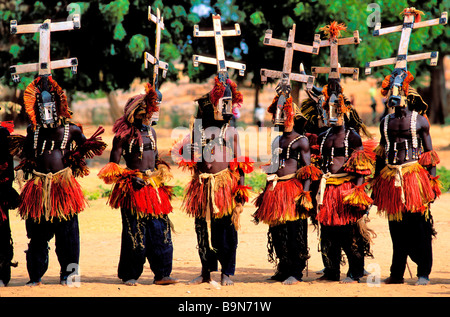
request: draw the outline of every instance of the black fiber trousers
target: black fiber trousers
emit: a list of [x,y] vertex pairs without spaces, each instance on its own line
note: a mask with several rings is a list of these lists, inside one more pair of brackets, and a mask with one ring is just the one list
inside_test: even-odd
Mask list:
[[143,271],[144,265],[147,259],[154,274],[154,279],[159,280],[170,275],[172,271],[173,253],[173,246],[171,236],[171,231],[169,219],[167,215],[160,217],[154,217],[150,216],[138,218],[128,209],[121,208],[122,218],[122,234],[121,249],[118,270],[118,277],[124,282],[132,279],[137,280],[141,275]]
[[9,218],[9,214],[8,210],[3,209],[4,213],[5,213],[7,218],[4,220],[2,220],[0,215],[0,280],[6,285],[8,284],[11,278],[11,262],[13,258],[13,246],[10,225]]
[[66,220],[55,219],[51,221],[42,220],[38,222],[32,219],[27,219],[25,223],[28,238],[30,239],[26,253],[27,266],[30,282],[39,282],[47,270],[49,263],[49,241],[55,236],[55,250],[60,266],[60,280],[66,280],[69,275],[75,272],[73,268],[79,264],[80,246],[78,216],[75,215]]
[[273,256],[272,245],[278,260],[276,275],[277,279],[284,280],[292,276],[293,277],[300,281],[303,276],[303,271],[306,266],[306,262],[309,257],[307,242],[307,219],[300,219],[293,221],[288,221],[285,223],[269,227],[268,237],[269,235],[269,259],[272,261]]
[[325,267],[324,273],[329,279],[340,280],[341,251],[343,250],[347,258],[349,267],[347,274],[347,276],[355,280],[362,278],[364,274],[364,260],[366,243],[359,230],[357,223],[353,223],[351,224],[336,226],[321,225],[321,240],[320,242],[323,262]]
[[390,269],[392,278],[402,279],[405,271],[408,255],[417,265],[417,277],[428,277],[431,272],[432,264],[432,239],[433,231],[431,219],[427,219],[420,213],[403,213],[402,221],[389,221],[389,227],[393,248],[392,264]]
[[218,270],[218,261],[221,265],[221,272],[229,276],[234,275],[236,266],[236,254],[238,242],[238,234],[232,221],[231,220],[231,215],[220,218],[211,218],[211,243],[213,250],[209,247],[208,226],[205,218],[195,218],[195,229],[197,236],[198,250],[202,266],[202,273],[212,272]]

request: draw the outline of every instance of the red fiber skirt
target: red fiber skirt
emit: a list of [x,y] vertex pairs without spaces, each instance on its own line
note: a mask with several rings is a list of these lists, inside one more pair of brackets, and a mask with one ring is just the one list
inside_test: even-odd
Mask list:
[[66,169],[54,174],[51,179],[46,182],[51,182],[51,186],[45,186],[45,177],[39,176],[33,173],[33,178],[27,181],[20,195],[20,203],[18,207],[19,213],[23,219],[31,218],[37,221],[41,219],[49,220],[58,219],[65,219],[82,211],[86,207],[86,202],[80,185],[72,174],[71,169]]
[[316,218],[321,224],[331,226],[338,226],[345,225],[356,222],[363,216],[366,210],[346,204],[343,201],[344,197],[343,192],[347,191],[355,187],[354,183],[350,181],[347,181],[339,185],[327,184],[324,194],[323,204],[319,208]]
[[274,188],[272,190],[273,182],[269,182],[263,192],[255,199],[254,203],[257,208],[256,212],[253,215],[256,220],[270,225],[274,225],[284,223],[287,221],[294,221],[300,218],[296,206],[296,202],[304,190],[301,181],[296,178],[293,178],[288,180],[279,180]]

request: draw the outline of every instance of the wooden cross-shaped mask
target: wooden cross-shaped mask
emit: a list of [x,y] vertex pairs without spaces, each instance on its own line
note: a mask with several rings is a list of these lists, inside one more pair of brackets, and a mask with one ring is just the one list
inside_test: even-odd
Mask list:
[[292,64],[294,51],[299,51],[317,55],[319,51],[320,35],[316,34],[314,39],[313,46],[311,46],[295,43],[295,34],[296,26],[295,23],[289,33],[288,40],[286,41],[272,38],[272,30],[267,30],[265,34],[264,45],[267,45],[285,48],[285,53],[283,67],[282,71],[269,70],[264,68],[260,70],[261,80],[262,84],[266,82],[268,77],[281,79],[281,84],[287,85],[291,80],[300,82],[307,83],[306,89],[312,89],[315,77],[304,74],[292,73]]
[[372,36],[378,36],[395,32],[401,32],[401,37],[397,57],[389,58],[376,61],[373,61],[366,63],[365,73],[367,75],[371,74],[371,67],[375,67],[394,64],[396,69],[400,68],[406,70],[407,62],[426,59],[430,59],[430,66],[437,66],[438,55],[437,51],[433,52],[408,55],[408,48],[412,29],[414,29],[442,24],[446,24],[448,20],[448,16],[447,12],[443,12],[439,18],[419,22],[415,22],[415,14],[405,14],[404,17],[403,25],[381,28],[381,24],[377,23]]
[[154,22],[156,25],[156,34],[155,53],[155,57],[149,53],[145,52],[144,57],[145,68],[148,68],[148,62],[154,65],[153,85],[156,89],[155,84],[158,78],[159,68],[163,70],[162,76],[165,78],[169,67],[168,63],[159,60],[160,48],[161,34],[161,30],[164,30],[164,22],[160,12],[159,7],[156,12],[156,16],[151,13],[151,8],[149,5],[148,10],[148,20]]
[[332,37],[326,40],[321,40],[319,47],[330,47],[330,67],[312,67],[312,74],[316,77],[320,73],[324,74],[329,74],[328,79],[339,79],[341,74],[352,74],[354,80],[358,80],[359,74],[359,68],[343,67],[340,66],[338,56],[338,52],[339,46],[345,45],[349,45],[353,44],[355,45],[359,44],[361,40],[359,36],[359,31],[357,30],[353,32],[353,37],[341,38],[336,38]]
[[243,76],[245,72],[246,68],[246,64],[230,61],[226,61],[225,56],[223,41],[223,36],[240,36],[241,34],[239,24],[235,23],[235,29],[231,30],[222,30],[221,23],[221,19],[220,15],[212,15],[213,21],[213,31],[200,31],[198,25],[194,25],[194,37],[214,37],[215,41],[216,54],[216,58],[207,57],[198,55],[193,55],[193,61],[194,67],[198,67],[199,63],[205,63],[217,65],[217,73],[227,72],[227,67],[239,70],[239,75]]
[[18,65],[14,65],[10,67],[12,78],[14,82],[19,82],[20,80],[19,74],[37,71],[40,76],[51,75],[52,69],[71,67],[72,69],[72,73],[76,73],[78,62],[77,58],[71,58],[55,61],[51,61],[50,56],[50,38],[51,32],[79,29],[81,27],[80,22],[80,16],[77,14],[73,14],[72,21],[56,22],[51,22],[50,18],[39,24],[34,24],[18,25],[16,20],[12,20],[10,23],[11,34],[35,33],[39,32],[39,63],[34,63]]

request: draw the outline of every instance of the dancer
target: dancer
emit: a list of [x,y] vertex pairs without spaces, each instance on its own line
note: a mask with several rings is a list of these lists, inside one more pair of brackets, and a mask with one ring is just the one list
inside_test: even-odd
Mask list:
[[51,76],[38,76],[26,89],[24,96],[25,110],[31,122],[28,128],[26,137],[12,136],[14,154],[22,158],[21,163],[15,168],[27,178],[31,177],[24,186],[20,195],[19,214],[25,220],[27,235],[30,240],[26,257],[30,280],[27,284],[31,286],[39,285],[48,267],[48,242],[55,236],[56,251],[61,268],[60,275],[61,284],[66,284],[68,276],[79,271],[75,269],[79,263],[79,251],[80,253],[78,215],[87,206],[81,187],[75,178],[89,175],[89,169],[86,164],[85,159],[100,155],[106,147],[100,136],[105,130],[101,127],[87,140],[81,126],[70,122],[71,112],[68,107],[67,98],[63,90]]
[[225,286],[234,284],[231,278],[235,273],[236,263],[236,252],[238,241],[239,217],[243,210],[244,203],[248,201],[249,187],[245,185],[245,173],[250,173],[253,169],[252,161],[246,157],[240,156],[239,137],[237,130],[228,125],[233,114],[231,109],[241,104],[243,100],[242,95],[237,89],[237,85],[228,78],[216,76],[213,90],[197,100],[198,107],[191,134],[175,144],[171,151],[173,159],[183,168],[188,167],[193,173],[192,178],[186,189],[183,205],[183,209],[189,215],[195,217],[195,229],[197,236],[198,250],[202,266],[201,275],[190,282],[192,285],[211,281],[211,272],[218,270],[218,261],[221,265],[221,284]]
[[13,187],[14,175],[14,167],[13,158],[10,154],[8,137],[13,131],[14,126],[12,122],[0,122],[0,207],[0,287],[3,287],[7,286],[11,278],[11,267],[17,266],[17,262],[12,262],[14,254],[14,250],[9,218],[9,209],[15,209],[18,204],[18,194]]
[[[381,91],[382,95],[387,98],[388,106],[394,109],[394,113],[388,115],[381,120],[380,125],[381,141],[375,152],[377,156],[375,176],[371,183],[374,203],[378,208],[379,213],[387,215],[393,247],[392,263],[390,269],[390,275],[384,282],[388,284],[397,284],[405,282],[403,278],[408,256],[417,264],[417,285],[429,285],[429,277],[432,267],[432,239],[436,234],[430,209],[431,204],[441,194],[439,178],[436,174],[436,166],[440,161],[437,152],[433,149],[430,131],[430,125],[426,116],[428,106],[415,89],[409,86],[415,77],[407,70],[407,58],[398,59],[392,73],[383,80]],[[422,12],[414,8],[407,8],[402,13],[404,17],[404,25],[413,25],[415,21],[420,23]],[[408,45],[403,42],[409,40],[409,36],[412,27],[407,27],[402,33],[402,38],[399,48],[399,55],[407,52]],[[438,54],[429,54],[419,55],[434,59]],[[434,24],[430,23],[422,26],[429,26]]]
[[[256,211],[253,215],[256,223],[262,222],[269,225],[268,238],[269,261],[276,264],[276,274],[270,278],[279,281],[286,285],[293,285],[302,281],[303,273],[309,254],[307,239],[308,224],[307,220],[313,207],[310,189],[311,182],[320,179],[321,171],[311,163],[310,151],[308,138],[304,135],[297,132],[301,130],[305,122],[302,117],[297,106],[293,103],[289,85],[280,83],[278,92],[268,110],[272,115],[274,126],[281,131],[282,135],[276,138],[272,145],[272,162],[264,168],[268,174],[266,187],[255,201]],[[298,127],[294,130],[294,121]]]
[[341,67],[338,61],[338,45],[357,44],[360,40],[357,30],[352,38],[340,39],[341,31],[347,30],[345,24],[332,23],[320,29],[330,38],[323,42],[322,46],[330,46],[330,67],[313,67],[313,73],[328,73],[328,84],[321,89],[313,88],[307,101],[302,102],[302,110],[308,121],[307,132],[320,133],[317,142],[319,146],[320,165],[323,173],[316,196],[317,204],[317,220],[320,224],[320,243],[323,261],[325,267],[324,274],[319,280],[340,281],[341,250],[346,254],[349,264],[347,276],[341,283],[357,283],[364,274],[364,256],[371,256],[370,247],[370,240],[373,233],[366,225],[368,209],[372,202],[365,189],[365,177],[372,173],[374,162],[374,155],[370,152],[373,148],[373,142],[363,143],[359,132],[369,134],[350,101],[344,96],[342,87],[340,83],[340,73],[351,73],[356,80],[358,76],[358,68]]
[[[178,281],[170,276],[172,270],[173,252],[173,246],[171,236],[171,223],[168,215],[173,211],[170,200],[172,196],[172,187],[165,185],[172,177],[169,171],[169,166],[158,157],[156,132],[149,124],[153,113],[158,111],[158,95],[152,85],[146,84],[145,93],[130,97],[125,106],[124,115],[115,122],[113,129],[115,134],[109,162],[97,175],[108,184],[114,184],[113,188],[108,201],[112,208],[121,209],[122,221],[122,237],[121,250],[118,271],[118,276],[126,285],[135,286],[142,272],[147,257],[154,275],[154,283],[159,285],[172,284]],[[126,168],[122,168],[119,164],[122,154],[126,163]]]

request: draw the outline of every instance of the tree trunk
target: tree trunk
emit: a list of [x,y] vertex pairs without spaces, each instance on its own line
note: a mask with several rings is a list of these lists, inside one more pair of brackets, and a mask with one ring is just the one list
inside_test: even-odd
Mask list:
[[431,102],[428,106],[429,119],[431,123],[438,124],[445,124],[445,119],[448,113],[447,104],[447,95],[445,83],[445,75],[444,58],[440,56],[437,66],[431,68],[430,92],[431,96]]
[[119,118],[121,117],[123,113],[123,110],[119,105],[117,100],[117,96],[115,91],[109,91],[111,92],[106,92],[107,99],[110,106],[110,113],[112,120],[112,122],[114,122]]

